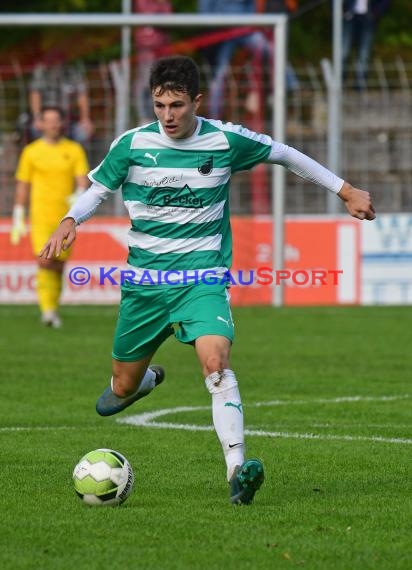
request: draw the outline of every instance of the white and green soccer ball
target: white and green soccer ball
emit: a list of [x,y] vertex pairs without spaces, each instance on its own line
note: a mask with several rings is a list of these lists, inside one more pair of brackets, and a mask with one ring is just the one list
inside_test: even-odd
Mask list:
[[131,465],[123,455],[117,451],[103,448],[92,451],[83,456],[74,469],[73,476],[73,480],[76,493],[85,504],[96,506],[117,506],[124,502],[130,494],[133,488],[134,482],[134,474]]

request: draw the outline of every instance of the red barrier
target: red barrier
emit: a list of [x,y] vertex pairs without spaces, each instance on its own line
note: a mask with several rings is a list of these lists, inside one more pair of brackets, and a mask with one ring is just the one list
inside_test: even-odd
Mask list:
[[[285,265],[278,274],[273,269],[272,226],[271,217],[232,217],[234,251],[233,262],[231,296],[234,305],[263,305],[271,303],[274,286],[285,285],[285,305],[317,305],[358,304],[360,300],[360,226],[357,221],[346,218],[305,217],[287,219],[285,226]],[[90,271],[91,277],[87,284],[80,286],[66,280],[63,303],[117,303],[119,296],[119,286],[106,283],[102,286],[99,281],[100,268],[125,267],[127,255],[126,237],[129,226],[127,219],[111,218],[96,218],[81,226],[71,259],[67,266],[67,272],[76,267],[83,267]],[[34,283],[36,268],[36,261],[31,251],[29,239],[25,238],[18,246],[11,246],[9,241],[10,221],[1,221],[0,226],[0,303],[13,303],[36,302]]]

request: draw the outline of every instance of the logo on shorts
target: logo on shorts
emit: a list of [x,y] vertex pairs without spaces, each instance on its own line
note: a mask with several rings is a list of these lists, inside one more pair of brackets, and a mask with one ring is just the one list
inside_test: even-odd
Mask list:
[[165,187],[156,188],[151,191],[148,197],[148,206],[170,206],[188,208],[203,208],[203,198],[198,198],[187,184],[181,188]]
[[223,322],[229,327],[230,327],[230,319],[224,319],[224,318],[220,316],[216,316],[217,320],[219,320]]
[[212,172],[213,168],[213,155],[209,155],[207,156],[203,155],[199,155],[198,158],[198,171],[201,175],[206,176],[207,176]]

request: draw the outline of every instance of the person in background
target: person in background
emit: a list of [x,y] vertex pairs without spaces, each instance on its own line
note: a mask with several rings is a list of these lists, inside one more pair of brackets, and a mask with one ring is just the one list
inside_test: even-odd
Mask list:
[[[170,35],[162,29],[159,29],[152,26],[138,26],[134,28],[133,34],[135,54],[134,59],[136,63],[136,77],[134,87],[135,102],[138,121],[139,124],[144,124],[153,120],[154,118],[152,98],[150,90],[148,86],[149,81],[150,69],[157,57],[157,50],[164,47],[170,43]],[[147,14],[171,14],[173,10],[170,0],[134,0],[133,5],[133,10],[136,13]]]
[[42,62],[37,64],[34,68],[29,90],[29,105],[31,121],[30,132],[32,140],[42,135],[42,116],[41,109],[48,106],[60,107],[65,115],[64,133],[70,138],[84,145],[89,141],[94,131],[94,125],[90,117],[90,107],[87,86],[84,75],[80,67],[73,65],[65,65],[64,55],[61,51],[54,50],[49,53]]
[[[263,57],[270,57],[270,46],[266,37],[262,31],[256,30],[257,31],[247,32],[219,43],[212,51],[212,77],[209,89],[209,104],[208,113],[211,118],[221,118],[224,103],[225,81],[230,68],[231,61],[234,53],[238,48],[246,48],[258,62],[262,62]],[[197,5],[197,10],[199,14],[205,14],[240,15],[255,14],[256,11],[255,0],[198,0]]]
[[[12,245],[17,245],[27,232],[25,220],[26,206],[30,202],[30,216],[31,239],[34,255],[38,255],[44,243],[59,224],[67,209],[89,185],[87,174],[89,167],[85,152],[80,144],[62,136],[64,124],[64,115],[60,107],[44,107],[40,113],[38,127],[41,133],[40,138],[25,146],[19,159],[16,174],[16,187],[11,234],[10,238]],[[58,329],[61,325],[61,320],[58,314],[58,308],[61,291],[64,265],[70,254],[69,249],[57,259],[38,259],[37,282],[37,294],[43,324]]]
[[[250,81],[250,92],[245,104],[249,111],[256,112],[258,104],[254,96],[256,89],[255,80],[257,68],[261,69],[265,62],[272,62],[272,41],[262,30],[255,30],[244,33],[221,42],[212,51],[212,79],[209,91],[209,117],[214,118],[221,118],[224,99],[225,82],[234,52],[239,48],[245,48],[252,56],[252,71]],[[208,14],[241,15],[254,14],[258,12],[275,13],[287,13],[292,7],[292,3],[294,10],[296,2],[292,0],[198,0],[197,9],[199,14]],[[298,88],[298,82],[292,68],[288,65],[286,73],[287,89],[292,90]]]
[[355,77],[354,86],[356,90],[364,90],[367,85],[367,80],[369,60],[373,45],[377,25],[380,18],[389,6],[391,0],[343,0],[343,28],[342,32],[343,36],[342,56],[343,78],[345,82],[348,76],[348,64],[353,46],[356,48]]

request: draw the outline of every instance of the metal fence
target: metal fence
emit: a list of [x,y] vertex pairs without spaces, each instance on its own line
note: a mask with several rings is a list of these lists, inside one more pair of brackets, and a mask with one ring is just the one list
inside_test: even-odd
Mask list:
[[[372,191],[377,210],[388,212],[412,212],[412,63],[399,59],[391,63],[373,62],[368,81],[368,89],[362,92],[344,86],[342,117],[343,130],[342,151],[342,176],[357,186]],[[286,142],[326,165],[327,157],[327,89],[322,73],[321,65],[308,64],[295,70],[300,87],[287,93]],[[15,169],[24,138],[24,124],[28,110],[28,88],[30,76],[15,62],[6,68],[0,68],[0,216],[10,215],[13,201]],[[115,91],[109,65],[104,63],[86,67],[86,72],[92,116],[97,131],[86,148],[92,166],[96,165],[104,155],[115,135]],[[250,100],[247,65],[237,61],[227,79],[224,118],[241,123],[255,130],[255,125],[259,123],[265,132],[271,133],[271,106],[270,79],[262,75],[264,104],[253,110]],[[233,214],[271,213],[270,196],[270,169],[264,167],[260,174],[241,173],[234,176],[231,197]],[[287,175],[286,214],[324,213],[327,209],[326,193],[292,174]],[[114,213],[114,201],[107,201],[98,212],[105,215]],[[130,101],[131,127],[137,124],[134,101]],[[207,86],[211,71],[207,66],[202,66],[203,77]],[[256,121],[256,113],[260,114],[260,121]],[[263,195],[267,198],[259,201],[259,195]],[[203,112],[206,114],[207,96]]]

